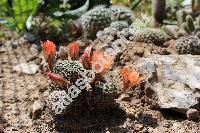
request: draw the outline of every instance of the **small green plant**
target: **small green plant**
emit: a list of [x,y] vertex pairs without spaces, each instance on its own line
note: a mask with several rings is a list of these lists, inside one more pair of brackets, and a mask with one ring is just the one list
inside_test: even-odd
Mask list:
[[4,24],[8,27],[15,30],[24,30],[26,27],[26,23],[28,19],[30,21],[31,19],[36,13],[40,7],[42,5],[41,0],[15,0],[9,1],[5,0],[1,0],[0,3],[1,8],[0,9],[0,17],[2,20],[0,23]]

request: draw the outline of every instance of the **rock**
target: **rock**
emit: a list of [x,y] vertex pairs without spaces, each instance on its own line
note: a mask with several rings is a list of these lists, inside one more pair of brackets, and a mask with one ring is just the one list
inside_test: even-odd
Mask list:
[[200,56],[184,55],[152,55],[146,58],[142,58],[137,61],[133,67],[137,69],[143,76],[148,82],[150,87],[156,94],[158,98],[158,103],[160,108],[165,109],[169,109],[177,111],[185,114],[190,107],[195,107],[198,111],[199,109],[199,105],[198,107],[200,96]]
[[125,94],[122,94],[119,98],[120,101],[130,101],[130,96],[129,95],[124,93]]
[[21,63],[13,67],[13,71],[21,72],[29,75],[33,75],[37,73],[36,72],[39,70],[39,66],[35,64],[31,63]]
[[29,115],[29,117],[33,118],[31,119],[36,119],[41,113],[44,107],[44,103],[39,101],[40,100],[37,100],[33,103],[31,111]]
[[189,109],[186,114],[189,120],[193,120],[198,119],[199,115],[199,112],[195,109]]
[[3,53],[7,52],[6,51],[6,49],[4,48],[0,48],[0,54]]

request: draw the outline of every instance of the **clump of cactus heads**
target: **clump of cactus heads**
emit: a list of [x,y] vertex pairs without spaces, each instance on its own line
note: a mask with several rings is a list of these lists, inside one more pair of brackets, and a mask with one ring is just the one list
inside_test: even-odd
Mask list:
[[129,23],[130,24],[131,23],[133,19],[133,15],[132,10],[131,10],[126,7],[113,5],[113,6],[110,7],[111,10],[113,15],[115,15],[113,17],[114,21],[125,21]]
[[163,29],[166,33],[174,38],[177,38],[183,36],[191,35],[195,35],[199,37],[200,27],[200,16],[194,19],[193,18],[191,15],[187,15],[185,18],[185,22],[183,22],[179,28],[180,29],[171,29],[166,26],[163,27]]
[[114,40],[118,39],[122,36],[126,38],[126,39],[130,39],[128,38],[132,35],[131,34],[129,27],[129,24],[125,21],[114,21],[116,22],[112,22],[109,27],[104,28],[104,30],[98,32],[96,35],[98,39],[110,42]]
[[200,53],[200,41],[198,37],[191,35],[189,36],[185,36],[180,38],[175,41],[176,45],[175,44],[176,49],[179,54],[186,54],[199,55]]
[[135,41],[149,43],[153,43],[157,45],[162,45],[165,41],[166,40],[165,37],[166,37],[165,33],[161,30],[157,29],[145,28],[146,29],[141,29],[136,31],[133,35],[133,40]]
[[82,25],[84,34],[85,37],[94,38],[96,34],[99,30],[103,30],[105,27],[109,26],[112,21],[110,9],[108,7],[104,6],[98,6],[92,9],[82,16],[81,21],[82,21]]
[[131,22],[133,18],[132,11],[129,9],[125,7],[121,6],[112,6],[108,7],[104,5],[99,5],[101,6],[97,6],[89,11],[81,17],[81,21],[83,29],[84,36],[90,38],[94,39],[97,32],[102,30],[107,27],[113,22],[118,21],[125,21],[129,23]]
[[[49,107],[54,113],[59,114],[64,114],[71,110],[72,112],[72,107],[83,109],[86,105],[91,104],[95,106],[92,107],[103,107],[95,109],[103,109],[105,104],[106,108],[109,105],[114,105],[114,96],[116,96],[117,92],[112,85],[110,86],[105,85],[104,80],[104,74],[109,71],[113,63],[113,59],[108,55],[104,55],[103,51],[97,50],[95,51],[94,47],[92,46],[87,47],[82,56],[79,56],[79,46],[77,42],[75,42],[69,45],[68,48],[62,47],[60,57],[61,60],[56,62],[55,59],[56,48],[54,42],[46,41],[48,42],[42,43],[44,55],[49,67],[48,76],[51,81],[50,83],[51,91],[51,95],[48,101]],[[99,83],[102,83],[104,87],[99,87]],[[104,61],[101,62],[102,58]],[[80,64],[79,59],[81,62]],[[108,101],[104,100],[107,99]]]
[[128,28],[129,26],[129,24],[127,22],[123,21],[114,21],[116,22],[112,22],[110,25],[110,28],[115,28],[119,31],[120,31],[125,28]]

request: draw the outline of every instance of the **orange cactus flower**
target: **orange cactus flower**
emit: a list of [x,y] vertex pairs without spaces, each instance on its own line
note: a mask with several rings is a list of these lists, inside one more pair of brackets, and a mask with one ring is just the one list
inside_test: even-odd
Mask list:
[[124,84],[124,89],[126,89],[128,87],[137,86],[141,81],[142,80],[144,79],[141,77],[140,77],[139,73],[134,70],[130,70],[127,68],[122,68],[121,70],[121,74],[123,78]]
[[55,83],[59,86],[68,86],[69,85],[69,81],[68,81],[61,76],[61,75],[50,72],[47,73],[47,74],[50,80]]
[[48,64],[50,69],[52,69],[54,62],[56,54],[56,45],[52,42],[48,40],[45,42],[41,42],[41,43],[43,50],[44,57],[46,60]]
[[79,44],[76,42],[74,42],[70,44],[69,47],[70,52],[70,56],[72,60],[77,60],[79,56],[79,52],[80,48],[79,50]]
[[113,63],[113,62],[112,58],[108,55],[105,55],[104,52],[98,50],[94,52],[92,58],[92,64],[96,71],[96,73],[104,74],[105,73],[110,69]]

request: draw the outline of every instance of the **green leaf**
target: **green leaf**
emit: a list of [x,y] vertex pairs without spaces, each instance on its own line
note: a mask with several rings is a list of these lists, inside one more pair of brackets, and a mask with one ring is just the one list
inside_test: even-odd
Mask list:
[[28,18],[36,13],[41,4],[40,0],[13,0],[13,6],[14,14],[14,18],[16,22],[16,26],[20,29],[22,30],[25,29],[25,25]]
[[58,11],[54,13],[54,16],[58,17],[65,16],[63,17],[77,18],[79,17],[88,10],[89,6],[89,0],[87,0],[85,4],[81,7],[77,9],[69,11],[64,12]]
[[12,14],[12,9],[10,5],[9,5],[7,0],[0,0],[0,15],[3,16],[7,16]]
[[6,26],[7,27],[12,30],[16,30],[16,29],[15,25],[6,20],[2,19],[0,19],[0,24],[2,24]]

